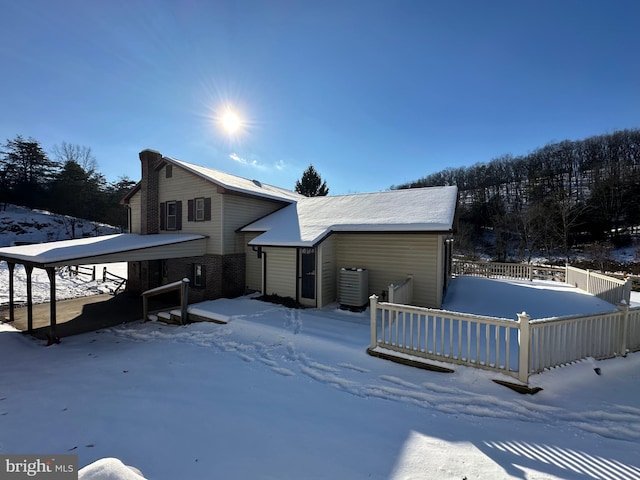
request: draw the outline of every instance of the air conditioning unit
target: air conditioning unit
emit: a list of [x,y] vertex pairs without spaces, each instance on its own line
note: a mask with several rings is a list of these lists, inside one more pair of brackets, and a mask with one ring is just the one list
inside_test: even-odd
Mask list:
[[339,300],[341,309],[347,309],[364,310],[369,302],[368,272],[366,269],[358,268],[341,268],[339,275]]

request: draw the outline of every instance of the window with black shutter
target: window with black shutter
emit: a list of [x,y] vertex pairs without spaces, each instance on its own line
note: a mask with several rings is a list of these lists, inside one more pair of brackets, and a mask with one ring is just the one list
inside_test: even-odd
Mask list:
[[205,203],[204,198],[196,198],[194,203],[195,205],[195,220],[198,221],[204,221],[205,217],[205,209],[204,207]]
[[197,198],[188,200],[187,217],[187,221],[191,222],[192,221],[211,221],[211,196],[206,198]]
[[171,202],[166,202],[166,230],[177,230],[177,202],[173,201],[169,201]]
[[211,202],[211,197],[206,197],[208,198],[204,198],[204,220],[207,221],[211,221],[211,213],[212,209]]

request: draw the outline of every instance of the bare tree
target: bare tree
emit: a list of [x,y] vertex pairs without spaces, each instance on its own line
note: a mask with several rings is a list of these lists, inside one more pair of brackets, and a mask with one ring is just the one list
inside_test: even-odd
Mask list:
[[70,144],[64,141],[59,145],[53,145],[52,152],[56,161],[63,165],[70,161],[74,162],[81,166],[84,171],[89,175],[93,175],[98,170],[98,163],[93,155],[90,147]]

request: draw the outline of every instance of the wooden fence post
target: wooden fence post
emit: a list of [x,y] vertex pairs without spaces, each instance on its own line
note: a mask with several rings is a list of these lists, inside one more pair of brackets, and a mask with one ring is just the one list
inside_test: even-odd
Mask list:
[[374,350],[377,346],[377,304],[378,298],[376,295],[372,295],[369,297],[370,303],[370,348]]
[[143,292],[142,296],[143,302],[143,322],[147,322],[149,320],[148,315],[149,317],[148,306],[148,297]]
[[181,322],[184,326],[187,322],[188,314],[187,310],[188,304],[188,294],[189,284],[190,280],[187,278],[183,278],[181,288]]
[[519,326],[518,334],[519,348],[519,366],[518,379],[524,383],[528,383],[530,356],[530,316],[525,312],[517,314]]

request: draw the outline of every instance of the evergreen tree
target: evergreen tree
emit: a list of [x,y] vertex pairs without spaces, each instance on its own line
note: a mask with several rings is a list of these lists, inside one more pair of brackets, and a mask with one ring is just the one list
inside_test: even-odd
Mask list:
[[56,162],[50,160],[38,142],[32,138],[26,140],[19,135],[2,146],[0,162],[0,175],[3,189],[6,189],[3,200],[32,207],[44,207],[46,200],[45,195],[49,184],[58,166]]
[[115,182],[109,183],[106,188],[107,207],[103,221],[108,224],[126,229],[128,225],[128,211],[119,203],[123,198],[137,183],[126,176],[122,176]]
[[103,191],[104,178],[95,172],[90,173],[86,171],[74,160],[67,160],[51,184],[51,208],[55,212],[95,221],[100,221],[104,214],[106,195]]
[[311,164],[303,173],[301,180],[296,181],[295,190],[298,193],[308,197],[325,196],[329,194],[329,189],[326,184]]

